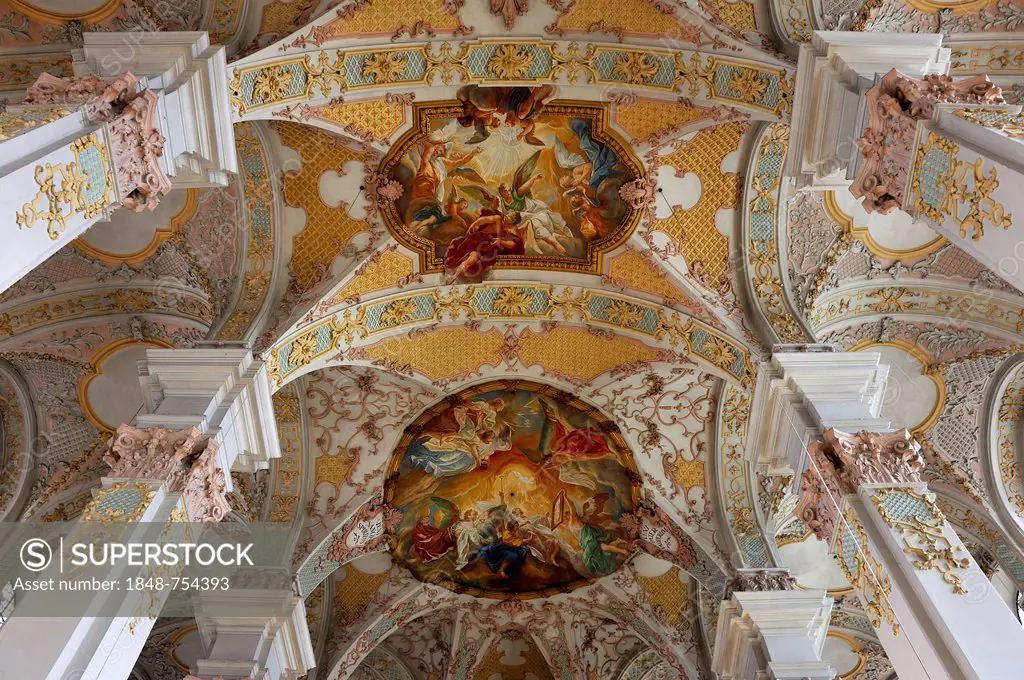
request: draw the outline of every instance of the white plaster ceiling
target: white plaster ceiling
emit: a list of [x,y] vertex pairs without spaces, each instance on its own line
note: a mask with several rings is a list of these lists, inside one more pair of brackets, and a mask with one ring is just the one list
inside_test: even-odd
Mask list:
[[99,366],[100,373],[91,380],[86,389],[86,397],[89,407],[102,424],[111,429],[116,429],[121,423],[131,423],[143,402],[142,394],[138,379],[138,362],[145,358],[146,345],[134,344],[124,346],[105,358]]
[[895,211],[887,215],[876,213],[869,214],[863,209],[860,199],[855,199],[849,191],[835,191],[834,195],[840,209],[847,215],[851,217],[856,227],[866,227],[873,240],[883,247],[895,251],[910,251],[928,245],[941,238],[933,229],[924,222],[916,221],[904,211]]
[[187,190],[175,190],[164,197],[153,211],[133,212],[129,210],[118,210],[108,222],[98,222],[82,235],[81,239],[94,248],[116,255],[129,255],[143,250],[152,240],[158,230],[169,231],[172,218],[179,213],[186,203]]
[[877,352],[882,355],[882,362],[889,365],[889,377],[879,417],[889,420],[893,427],[905,427],[913,429],[923,424],[934,410],[939,396],[938,388],[933,380],[924,374],[925,367],[919,359],[903,348],[891,346],[877,346],[865,351]]
[[862,657],[854,648],[850,641],[844,637],[831,632],[825,639],[822,651],[822,659],[831,663],[837,672],[837,677],[842,678],[852,677],[862,664]]
[[811,535],[802,541],[785,544],[778,548],[782,565],[790,570],[799,587],[807,589],[823,589],[831,591],[842,591],[849,588],[850,584],[838,565],[829,554],[827,544]]

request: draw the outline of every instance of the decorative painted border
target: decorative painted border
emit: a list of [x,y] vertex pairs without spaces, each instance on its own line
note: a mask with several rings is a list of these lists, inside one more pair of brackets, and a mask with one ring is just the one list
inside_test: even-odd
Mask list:
[[273,394],[272,398],[274,415],[280,442],[281,456],[271,462],[271,470],[267,522],[295,522],[302,493],[303,477],[303,468],[305,461],[302,415],[303,399],[297,383],[293,383]]
[[935,569],[942,577],[944,581],[952,586],[955,594],[965,595],[969,593],[963,584],[962,571],[972,567],[972,560],[964,548],[946,535],[946,530],[955,534],[946,522],[945,516],[936,504],[934,494],[920,493],[908,488],[878,488],[871,493],[870,499],[888,527],[901,531],[905,546],[903,551],[913,558],[912,563],[915,568],[924,571]]
[[81,516],[81,521],[88,522],[102,522],[106,523],[121,522],[128,523],[138,521],[146,511],[155,496],[155,491],[150,484],[143,482],[119,482],[95,492],[92,502],[86,507]]
[[1002,294],[994,294],[983,299],[965,286],[961,289],[951,287],[935,288],[925,285],[880,285],[875,281],[867,281],[862,285],[831,290],[817,298],[808,313],[808,320],[813,328],[820,333],[839,324],[847,324],[855,319],[905,313],[935,315],[960,324],[973,324],[1007,334],[1018,335],[1024,332],[1024,304],[1020,298]]
[[842,514],[846,525],[838,532],[835,552],[837,560],[847,579],[859,593],[873,628],[880,629],[884,622],[888,623],[894,636],[899,636],[900,626],[888,600],[892,590],[891,580],[881,565],[869,550],[866,532],[853,511],[848,510]]
[[209,325],[213,320],[213,307],[208,299],[192,289],[170,289],[165,286],[158,286],[152,290],[141,288],[109,288],[86,294],[71,294],[34,300],[0,313],[0,337],[11,336],[50,324],[98,315],[115,314],[141,314],[146,313],[169,314]]
[[810,0],[772,0],[771,9],[776,25],[787,41],[794,43],[810,43],[813,32],[816,28],[814,18],[815,14]]
[[990,425],[994,440],[991,444],[995,460],[992,466],[997,487],[995,490],[1015,516],[1018,526],[1024,528],[1024,481],[1017,453],[1020,421],[1024,418],[1024,363],[1017,363],[1010,370],[999,386],[996,395],[994,422]]
[[780,253],[781,247],[779,211],[786,154],[789,142],[790,128],[787,124],[776,123],[764,127],[757,140],[757,149],[750,163],[750,179],[745,195],[744,238],[749,246],[746,273],[752,295],[765,319],[781,343],[803,344],[813,339],[794,310],[788,297]]
[[8,55],[0,58],[0,89],[24,89],[34,83],[42,73],[48,73],[57,77],[68,78],[74,75],[70,54],[60,54],[52,53],[44,55],[25,54],[17,56]]
[[996,42],[979,40],[975,43],[952,42],[947,40],[945,44],[951,48],[950,65],[950,75],[961,75],[989,74],[993,76],[1024,75],[1024,42]]
[[84,219],[90,219],[102,213],[105,208],[113,203],[115,198],[112,166],[106,144],[102,142],[98,133],[94,132],[77,139],[68,147],[75,159],[71,162],[40,165],[35,166],[34,179],[39,188],[34,198],[23,205],[20,211],[15,213],[15,220],[20,228],[32,228],[40,221],[46,221],[49,238],[56,241],[66,229],[71,218],[80,213]]
[[267,353],[269,377],[273,385],[279,386],[301,369],[330,352],[352,347],[378,334],[442,321],[463,322],[490,320],[528,321],[560,319],[604,326],[642,335],[653,341],[663,341],[672,346],[682,346],[688,354],[704,361],[741,383],[747,383],[754,374],[749,352],[736,341],[698,320],[662,306],[590,289],[548,285],[496,283],[482,285],[439,288],[409,292],[349,307],[298,331],[280,342]]
[[34,128],[58,120],[63,117],[71,114],[71,110],[63,108],[56,108],[52,106],[42,106],[20,105],[14,110],[0,111],[0,141],[7,140]]
[[[616,84],[665,92],[678,92],[754,109],[782,118],[791,111],[794,74],[787,69],[692,51],[677,51],[611,44],[540,40],[480,40],[456,43],[445,42],[363,48],[356,50],[315,50],[290,54],[256,64],[235,67],[229,86],[232,105],[237,117],[253,111],[314,98],[315,93],[325,99],[347,92],[398,85],[420,85],[461,83],[502,84],[535,84],[554,81],[564,74],[571,85],[583,78],[590,84]],[[517,58],[510,61],[499,58],[498,49]]]
[[229,316],[217,332],[217,338],[222,341],[245,340],[255,329],[251,328],[257,319],[271,289],[277,224],[275,218],[273,184],[270,158],[265,145],[253,123],[244,122],[234,125],[235,140],[244,182],[244,197],[246,204],[247,219],[245,264],[243,270],[241,291]]
[[[986,173],[982,158],[970,163],[957,158],[961,148],[950,139],[933,130],[927,130],[925,139],[918,144],[913,165],[909,173],[914,212],[942,225],[947,217],[959,225],[961,238],[978,240],[984,236],[986,223],[996,228],[1009,229],[1013,223],[1012,215],[1006,213],[1003,205],[991,196],[1000,186],[997,167],[989,167]],[[972,187],[968,191],[968,181]],[[966,210],[961,217],[961,209]]]
[[724,384],[719,412],[718,433],[718,454],[721,491],[720,496],[727,520],[737,546],[744,559],[745,566],[760,568],[771,566],[771,557],[764,540],[762,529],[758,524],[752,498],[752,487],[748,463],[743,459],[751,412],[752,394],[731,384]]

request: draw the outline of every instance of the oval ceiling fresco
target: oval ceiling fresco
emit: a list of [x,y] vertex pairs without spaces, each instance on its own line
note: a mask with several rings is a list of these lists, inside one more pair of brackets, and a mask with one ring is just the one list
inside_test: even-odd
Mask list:
[[387,503],[402,514],[395,535],[394,555],[422,580],[474,595],[503,598],[541,596],[564,591],[615,571],[628,557],[627,533],[619,524],[622,514],[634,512],[640,484],[630,451],[614,425],[593,408],[556,388],[524,381],[496,381],[472,387],[429,408],[406,430],[391,461],[385,492]]
[[633,232],[641,213],[619,195],[623,185],[643,175],[642,164],[607,124],[608,108],[606,104],[555,100],[557,89],[551,85],[532,87],[483,87],[469,84],[458,91],[457,101],[414,105],[413,127],[395,144],[381,166],[382,173],[401,186],[401,195],[383,211],[390,230],[400,242],[421,254],[423,269],[428,272],[447,271],[457,280],[479,280],[491,266],[598,272],[601,253],[618,246]]

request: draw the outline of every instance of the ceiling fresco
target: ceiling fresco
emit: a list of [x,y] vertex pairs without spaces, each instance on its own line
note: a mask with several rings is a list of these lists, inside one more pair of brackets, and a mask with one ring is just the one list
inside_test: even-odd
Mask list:
[[[641,164],[607,125],[608,106],[554,100],[558,90],[553,86],[499,88],[468,85],[459,89],[457,102],[414,105],[412,130],[394,144],[380,171],[398,181],[404,192],[383,213],[390,230],[400,242],[421,253],[422,269],[427,272],[445,270],[458,280],[478,280],[492,267],[541,268],[559,271],[597,271],[601,253],[626,240],[635,227],[641,213],[620,196],[620,189],[644,172]],[[514,53],[510,53],[508,68],[518,68]]]
[[629,554],[625,531],[620,528],[619,517],[634,510],[640,482],[625,442],[608,420],[576,398],[545,385],[514,381],[486,383],[463,391],[427,410],[407,431],[397,447],[385,489],[385,500],[403,515],[397,529],[394,552],[419,578],[464,592],[497,597],[509,594],[539,595],[562,591],[615,571]]

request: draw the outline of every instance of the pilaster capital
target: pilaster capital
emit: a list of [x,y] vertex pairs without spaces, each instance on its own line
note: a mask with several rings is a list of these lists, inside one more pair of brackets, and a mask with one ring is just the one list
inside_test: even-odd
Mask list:
[[187,515],[191,522],[217,522],[231,510],[225,493],[225,473],[216,463],[217,442],[204,438],[197,427],[178,431],[156,428],[144,429],[122,424],[101,452],[103,459],[111,468],[110,477],[118,478],[159,480],[167,485],[168,491],[182,493]]
[[137,212],[154,209],[162,196],[171,190],[171,180],[166,173],[160,160],[167,140],[155,126],[154,121],[157,114],[158,97],[151,91],[146,90],[135,96],[125,107],[123,111],[110,121],[110,128],[113,151],[113,158],[119,193],[124,207]]
[[926,75],[921,78],[912,78],[893,68],[865,93],[868,124],[858,141],[863,159],[850,190],[856,198],[867,197],[863,204],[866,211],[887,214],[902,207],[918,121],[932,119],[936,104],[1004,104],[1001,89],[983,75],[956,80],[946,75]]
[[787,569],[753,569],[751,570],[742,570],[727,584],[726,589],[725,599],[730,599],[735,592],[757,592],[790,591],[796,589],[796,580]]
[[137,90],[139,80],[131,73],[127,72],[113,78],[103,79],[93,76],[62,78],[43,72],[28,90],[23,103],[35,105],[48,105],[68,107],[82,107],[88,119],[92,122],[105,122],[121,112]]
[[815,442],[809,447],[810,465],[802,477],[802,495],[795,512],[820,539],[830,542],[835,533],[835,524],[839,511],[838,503],[843,496],[855,493],[861,484],[918,484],[922,482],[921,473],[925,464],[919,444],[906,429],[882,433],[845,433],[832,428],[826,431],[822,440]]

